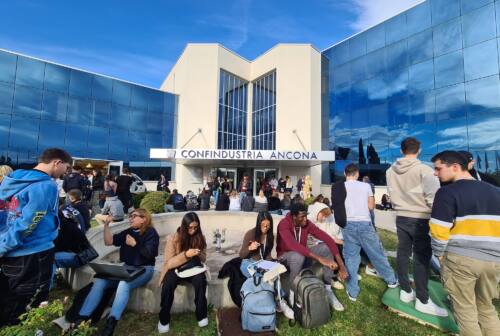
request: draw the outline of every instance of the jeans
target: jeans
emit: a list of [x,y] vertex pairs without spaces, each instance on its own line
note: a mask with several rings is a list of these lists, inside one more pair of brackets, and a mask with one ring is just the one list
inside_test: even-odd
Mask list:
[[200,321],[206,318],[208,313],[207,308],[207,304],[206,293],[207,283],[205,274],[203,273],[187,278],[179,278],[174,270],[169,270],[166,274],[164,278],[161,297],[161,309],[159,315],[160,324],[166,325],[170,323],[170,311],[173,303],[175,290],[178,284],[184,281],[192,284],[195,290],[195,305],[196,309],[195,312],[197,320]]
[[397,257],[397,272],[401,288],[407,292],[412,292],[408,275],[409,263],[410,258],[413,252],[413,260],[414,278],[416,290],[416,297],[423,303],[427,303],[429,296],[427,287],[430,267],[430,263],[432,255],[431,240],[429,234],[429,219],[422,219],[396,216],[396,224],[398,240]]
[[348,221],[344,229],[343,228],[344,243],[343,253],[347,270],[349,275],[347,286],[347,290],[350,296],[356,298],[360,291],[357,274],[361,259],[360,254],[361,247],[365,251],[373,265],[382,278],[390,285],[397,282],[394,272],[389,263],[374,227],[370,221],[362,221],[358,222]]
[[174,212],[174,209],[172,204],[165,204],[164,207],[164,211],[167,212]]
[[97,278],[94,283],[91,290],[82,306],[79,314],[85,317],[89,317],[99,304],[104,294],[105,289],[118,286],[112,306],[110,316],[114,317],[117,320],[119,320],[128,302],[131,290],[142,286],[148,283],[154,275],[154,266],[144,266],[146,271],[132,281],[120,281]]
[[81,266],[82,266],[79,259],[77,258],[77,254],[72,252],[56,252],[55,255],[55,261],[53,265],[53,271],[52,276],[51,289],[52,289],[55,283],[55,279],[56,271],[57,268],[77,268]]
[[38,307],[41,302],[47,300],[52,274],[54,259],[54,249],[48,250],[24,256],[14,257],[4,257],[0,259],[0,265],[1,269],[0,276],[0,327],[9,324],[15,324],[19,322],[18,317],[25,312],[28,305],[32,307]]

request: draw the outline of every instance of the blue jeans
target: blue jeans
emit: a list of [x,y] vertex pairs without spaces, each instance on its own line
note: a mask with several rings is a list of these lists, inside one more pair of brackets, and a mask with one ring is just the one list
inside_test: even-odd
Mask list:
[[81,266],[82,266],[78,258],[77,259],[77,254],[72,252],[56,252],[55,255],[53,267],[51,286],[50,285],[51,290],[55,284],[55,279],[56,269],[59,268],[77,268]]
[[348,221],[344,229],[343,228],[344,243],[343,253],[347,270],[349,274],[347,285],[347,290],[350,296],[356,298],[360,291],[357,274],[361,259],[360,254],[361,247],[365,251],[374,267],[380,275],[389,285],[397,282],[395,274],[386,257],[378,236],[371,222],[367,221],[358,222]]
[[129,297],[131,290],[142,286],[148,283],[154,275],[154,266],[145,266],[145,272],[133,280],[128,282],[126,281],[118,281],[96,278],[92,287],[81,309],[79,315],[89,317],[96,308],[103,297],[105,289],[118,286],[112,306],[110,316],[114,317],[117,320],[119,320],[128,303]]

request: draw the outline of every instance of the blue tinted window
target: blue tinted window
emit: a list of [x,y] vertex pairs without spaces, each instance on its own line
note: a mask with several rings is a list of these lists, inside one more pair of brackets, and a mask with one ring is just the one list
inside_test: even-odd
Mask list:
[[387,90],[387,98],[390,99],[396,97],[400,97],[406,95],[408,91],[408,68],[401,70],[395,70],[387,73],[384,77],[386,82]]
[[161,133],[149,133],[147,134],[146,143],[146,148],[147,150],[151,148],[162,148],[162,142],[163,142]]
[[350,63],[351,75],[351,81],[354,82],[360,81],[366,78],[366,62],[365,57],[360,57]]
[[3,115],[0,119],[0,148],[1,148],[5,149],[9,147],[9,138],[10,128],[11,116],[9,115]]
[[128,133],[125,129],[125,131],[113,129],[110,133],[109,136],[109,151],[111,156],[114,157],[123,157],[127,152],[127,147],[126,142],[128,137]]
[[43,99],[41,115],[41,119],[47,119],[51,120],[64,121],[66,120],[67,110],[67,96],[64,94],[48,91],[44,91],[43,95]]
[[[498,148],[498,144],[500,143],[500,132],[498,131],[500,128],[500,118],[496,115],[482,115],[479,117],[467,117],[469,147],[479,149],[491,149]],[[482,168],[484,168],[485,157],[481,155],[480,159],[478,160],[476,153],[476,167],[478,167],[478,163],[482,162]],[[498,160],[499,160],[498,156],[493,153],[492,158]],[[495,164],[489,166],[494,168]]]
[[149,104],[148,105],[149,110],[159,111],[163,111],[164,99],[164,93],[154,90],[150,92]]
[[68,92],[70,77],[70,70],[66,68],[56,65],[47,63],[45,70],[45,81],[44,79],[45,88],[52,91],[56,91],[64,93]]
[[65,124],[62,122],[43,120],[40,123],[40,130],[38,142],[38,146],[39,150],[43,151],[45,149],[53,147],[57,147],[59,148],[64,147]]
[[364,82],[364,87],[366,91],[366,95],[368,96],[369,103],[367,104],[372,105],[381,102],[387,99],[388,91],[390,95],[395,93],[391,90],[391,86],[387,86],[387,81],[391,80],[385,76],[379,76],[368,80]]
[[446,87],[435,91],[436,93],[436,116],[438,120],[443,120],[456,118],[465,117],[465,100],[464,83]]
[[432,58],[431,60],[414,65],[409,68],[409,86],[411,90],[418,90],[422,91],[434,89],[434,66]]
[[101,127],[89,127],[89,152],[97,154],[106,156],[108,154],[109,138],[109,129]]
[[350,80],[350,64],[346,64],[339,67],[339,68],[335,70],[335,74],[333,75],[334,87],[338,87],[344,85],[349,84]]
[[431,3],[432,16],[433,26],[456,17],[460,15],[460,5],[459,0],[432,0]]
[[493,0],[461,0],[461,3],[462,15],[470,11],[481,7],[489,3],[493,2]]
[[349,52],[348,43],[342,43],[332,48],[332,56],[331,61],[332,63],[335,67],[348,61],[349,61]]
[[145,144],[146,143],[144,134],[139,132],[129,132],[127,147],[127,151],[129,156],[131,159],[136,158],[142,157],[146,151]]
[[367,44],[367,52],[370,52],[376,50],[385,46],[385,28],[383,24],[380,24],[376,26],[372,28],[371,28],[365,32],[366,36]]
[[350,57],[352,59],[354,59],[366,54],[366,34],[362,33],[353,37],[348,41],[349,45]]
[[24,57],[19,57],[18,60],[16,78],[16,84],[28,86],[38,88],[43,88],[43,83],[45,67],[45,63],[37,60],[31,59]]
[[389,110],[390,124],[397,125],[405,124],[410,122],[408,98],[407,95],[403,97],[397,98],[389,100],[388,105]]
[[384,24],[385,25],[386,39],[386,44],[388,45],[401,40],[407,37],[406,24],[406,17],[404,13],[401,14],[387,20]]
[[0,81],[12,83],[14,83],[15,79],[16,67],[17,56],[16,55],[0,51]]
[[127,83],[122,82],[115,80],[113,80],[113,103],[120,104],[127,106],[130,105],[131,91],[131,86]]
[[459,17],[457,19],[447,22],[435,27],[433,35],[434,39],[434,55],[437,56],[453,51],[457,50],[462,48],[462,42],[461,23]]
[[406,12],[407,27],[408,35],[410,36],[416,33],[423,31],[431,26],[431,18],[430,3],[427,1],[412,8]]
[[110,121],[114,126],[116,128],[127,130],[129,125],[129,107],[128,107],[121,105],[113,105],[112,107]]
[[130,110],[130,129],[137,130],[144,130],[147,125],[147,111],[133,108],[131,109]]
[[147,109],[148,105],[149,92],[150,90],[146,88],[139,86],[133,86],[132,88],[131,105],[142,109]]
[[461,119],[447,120],[439,121],[437,125],[437,133],[438,151],[449,150],[460,150],[467,149],[467,135],[466,118],[459,118]]
[[494,4],[489,5],[470,12],[462,17],[463,32],[464,38],[464,47],[470,46],[474,44],[482,42],[495,37],[496,35],[496,30]]
[[76,123],[82,125],[88,125],[91,118],[91,107],[92,107],[90,99],[83,99],[70,97],[68,100],[67,123]]
[[91,97],[92,79],[92,75],[81,71],[75,70],[71,70],[70,80],[69,93],[71,95],[85,97]]
[[482,113],[496,113],[500,112],[500,87],[499,78],[497,75],[488,77],[468,82],[465,84],[467,105],[468,111],[468,116],[473,116]]
[[353,126],[358,128],[363,127],[365,127],[369,125],[369,109],[367,108],[362,108],[364,109],[360,109],[352,111],[352,117],[351,115],[352,120],[352,124]]
[[[368,78],[380,75],[381,74],[385,71],[385,53],[384,49],[380,49],[366,55],[366,66],[367,76]],[[348,64],[345,66],[347,67],[350,65]]]
[[[14,91],[14,87],[12,84],[2,83],[0,81],[0,114],[11,114],[12,112],[13,97]],[[6,116],[2,116],[3,119]]]
[[430,91],[430,92],[414,94],[409,96],[410,113],[409,111],[411,123],[416,124],[421,123],[434,122],[436,118],[435,117],[435,96],[434,92]]
[[67,124],[66,127],[66,134],[65,141],[66,145],[70,150],[77,149],[85,151],[87,150],[88,126],[77,125],[73,125]]
[[[147,126],[148,131],[155,132],[161,132],[162,130],[162,114],[154,111],[149,111],[148,116],[148,128]],[[174,125],[170,125],[169,127],[174,127]]]
[[113,85],[112,79],[106,77],[95,75],[92,82],[92,97],[99,100],[106,101],[111,101],[112,97],[112,83]]
[[417,136],[418,139],[421,143],[421,148],[422,154],[435,154],[437,150],[436,135],[436,127],[434,123],[420,124],[415,124],[411,123],[408,128],[409,134]]
[[389,113],[387,103],[381,103],[383,104],[374,105],[369,108],[369,125],[385,126],[389,124]]
[[14,95],[13,114],[20,116],[40,119],[40,114],[42,98],[42,91],[38,89],[24,87],[20,86],[16,86]]
[[496,18],[496,20],[497,34],[495,35],[499,36],[500,34],[500,4],[499,2],[495,2]]
[[409,60],[410,64],[413,64],[430,59],[433,55],[433,47],[432,30],[427,30],[408,38],[408,50]]
[[95,101],[93,105],[93,113],[90,122],[91,125],[102,127],[108,127],[109,123],[109,120],[111,112],[111,104],[105,102]]
[[407,41],[405,40],[400,42],[396,43],[385,48],[385,57],[386,61],[385,64],[387,69],[393,69],[398,68],[407,67],[408,61],[407,45]]
[[463,59],[462,50],[448,54],[435,58],[434,62],[435,70],[435,87],[437,88],[462,82],[464,81]]
[[499,73],[498,69],[497,43],[496,38],[464,49],[464,60],[465,80],[467,81]]
[[31,153],[31,155],[36,154],[39,130],[39,120],[33,119],[28,119],[20,117],[13,116],[11,122],[10,134],[9,141],[9,148],[13,150],[29,150]]

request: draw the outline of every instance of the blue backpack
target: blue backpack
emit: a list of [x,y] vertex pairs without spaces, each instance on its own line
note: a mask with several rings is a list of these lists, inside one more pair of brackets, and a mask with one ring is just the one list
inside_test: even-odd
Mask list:
[[240,294],[242,298],[242,308],[241,317],[242,329],[251,332],[265,332],[274,331],[276,326],[276,316],[275,291],[273,285],[266,282],[261,281],[261,276],[257,271],[252,278],[248,278],[241,287]]

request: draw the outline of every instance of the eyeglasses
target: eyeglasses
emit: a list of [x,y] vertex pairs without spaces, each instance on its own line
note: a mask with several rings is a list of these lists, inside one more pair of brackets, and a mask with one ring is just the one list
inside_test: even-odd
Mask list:
[[131,214],[127,217],[130,219],[133,219],[137,217],[144,218],[144,216],[137,214]]
[[193,226],[189,225],[191,226],[188,226],[188,230],[196,231],[197,230],[199,226],[197,225]]

